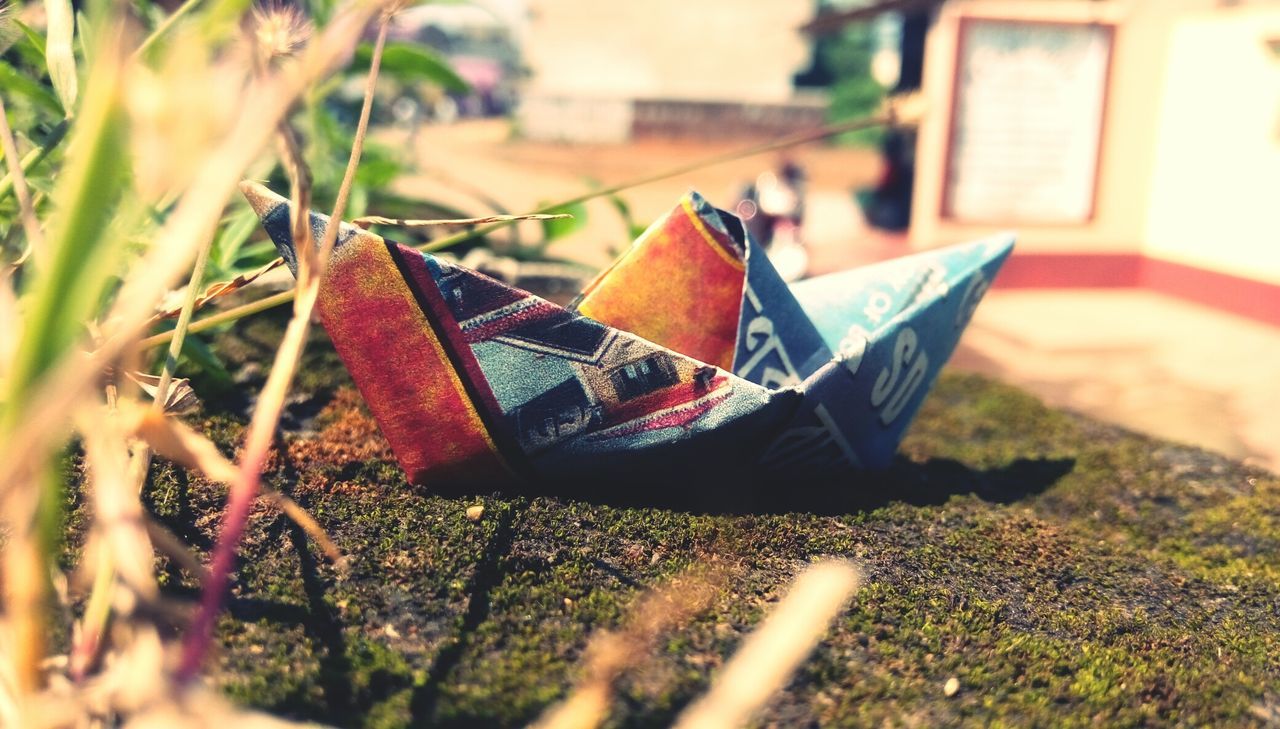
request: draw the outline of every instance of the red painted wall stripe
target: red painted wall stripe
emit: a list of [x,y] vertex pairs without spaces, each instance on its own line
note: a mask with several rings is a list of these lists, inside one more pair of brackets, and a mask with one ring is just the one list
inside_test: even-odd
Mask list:
[[1280,286],[1259,281],[1154,258],[1147,258],[1143,260],[1142,283],[1147,288],[1280,327]]
[[1015,250],[993,283],[999,288],[1143,288],[1197,303],[1280,327],[1280,285],[1273,284],[1137,254],[1055,253],[1025,253]]
[[1139,286],[1141,278],[1142,257],[1136,254],[1038,253],[1023,253],[1016,249],[1006,261],[994,282],[995,286],[1005,288],[1110,288]]

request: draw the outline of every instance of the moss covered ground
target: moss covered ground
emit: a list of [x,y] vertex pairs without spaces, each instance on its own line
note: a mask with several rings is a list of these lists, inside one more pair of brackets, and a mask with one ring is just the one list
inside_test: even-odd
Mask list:
[[[528,721],[569,690],[592,632],[615,626],[640,591],[696,562],[730,564],[728,580],[710,609],[662,640],[656,656],[622,679],[611,726],[662,726],[701,691],[804,564],[830,555],[852,559],[865,570],[866,584],[760,722],[767,725],[1138,724],[1259,725],[1280,720],[1280,480],[1196,449],[1150,439],[1047,407],[1018,390],[974,376],[944,374],[889,473],[804,489],[787,484],[785,500],[765,494],[727,508],[618,506],[600,483],[600,498],[582,500],[503,493],[447,498],[407,486],[330,347],[318,333],[300,377],[268,479],[308,508],[350,557],[346,570],[326,563],[293,523],[263,506],[246,538],[211,675],[235,700],[284,715],[347,726],[512,725]],[[264,319],[246,324],[218,345],[241,384],[207,399],[195,422],[233,454],[279,327]],[[224,492],[161,461],[156,464],[146,503],[168,527],[202,551],[210,547]],[[195,581],[162,559],[164,587],[176,596],[194,596]],[[947,697],[942,686],[954,676],[961,690]],[[477,522],[464,513],[475,503],[486,509]]]

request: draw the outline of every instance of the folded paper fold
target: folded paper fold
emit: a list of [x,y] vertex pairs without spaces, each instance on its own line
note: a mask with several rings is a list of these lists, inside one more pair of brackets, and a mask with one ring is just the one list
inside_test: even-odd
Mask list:
[[[752,475],[771,470],[831,472],[887,465],[907,425],[1012,243],[1004,237],[787,286],[734,218],[692,193],[647,231],[622,258],[589,286],[572,311],[458,265],[343,224],[317,303],[322,322],[410,480],[419,484],[606,477],[630,481],[704,473]],[[252,182],[241,187],[287,262],[294,261],[287,200]],[[310,214],[318,238],[328,219]]]

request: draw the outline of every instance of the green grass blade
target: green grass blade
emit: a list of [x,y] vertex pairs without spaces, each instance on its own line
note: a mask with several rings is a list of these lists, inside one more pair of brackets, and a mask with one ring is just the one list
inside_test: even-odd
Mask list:
[[58,178],[53,197],[54,210],[48,222],[48,265],[37,268],[25,295],[27,305],[23,335],[19,341],[8,383],[8,395],[0,433],[7,433],[21,423],[23,405],[41,375],[62,358],[69,355],[84,333],[83,322],[91,319],[107,285],[112,279],[123,239],[111,225],[116,209],[115,198],[124,180],[127,161],[118,63],[99,63],[93,75],[81,114],[75,123],[65,165]]

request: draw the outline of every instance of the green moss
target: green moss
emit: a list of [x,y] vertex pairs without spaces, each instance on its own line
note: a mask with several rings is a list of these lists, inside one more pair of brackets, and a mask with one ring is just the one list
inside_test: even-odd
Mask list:
[[[293,492],[351,558],[345,572],[325,563],[297,529],[273,511],[257,512],[247,533],[213,676],[234,699],[288,716],[352,726],[405,726],[418,723],[505,726],[529,721],[569,690],[591,634],[617,626],[637,593],[690,565],[715,559],[732,566],[730,579],[707,612],[661,642],[652,660],[620,681],[612,725],[662,726],[701,691],[805,564],[831,555],[855,560],[867,573],[865,586],[761,722],[831,725],[927,724],[1057,725],[1179,723],[1213,725],[1247,723],[1280,674],[1280,485],[1274,477],[1193,449],[1160,442],[1045,407],[1026,393],[976,377],[948,374],[931,395],[889,474],[852,479],[831,502],[777,514],[699,514],[497,494],[481,499],[444,499],[407,486],[393,462],[274,462],[268,483]],[[157,460],[145,501],[162,522],[201,551],[211,546],[224,491]],[[303,371],[294,421],[305,425],[285,439],[313,439],[329,421],[314,415],[348,380],[319,335]],[[242,436],[244,405],[227,400],[193,421],[230,455]],[[273,342],[269,325],[233,337],[224,355],[234,368],[265,361]],[[194,595],[195,581],[162,561],[166,589],[179,598]],[[464,516],[473,502],[486,506],[478,523]],[[954,676],[962,688],[947,698],[942,686]]]

